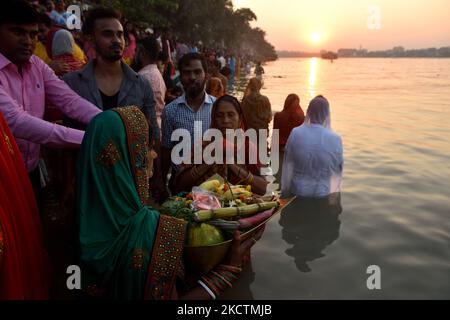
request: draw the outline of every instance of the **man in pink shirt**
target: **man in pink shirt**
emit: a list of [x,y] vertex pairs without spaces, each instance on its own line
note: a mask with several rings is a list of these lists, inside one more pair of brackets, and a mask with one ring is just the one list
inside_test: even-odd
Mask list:
[[7,0],[2,2],[2,8],[0,16],[0,109],[16,139],[39,202],[39,170],[38,166],[40,145],[59,147],[76,147],[81,144],[84,132],[44,121],[43,117],[46,103],[56,106],[67,116],[86,124],[97,114],[102,111],[75,93],[61,80],[54,73],[42,60],[33,55],[38,33],[38,13],[25,1],[19,1]]
[[144,39],[140,44],[138,52],[138,59],[142,66],[142,69],[138,73],[148,80],[152,89],[155,102],[156,115],[159,128],[161,129],[161,116],[165,105],[166,89],[165,83],[161,73],[157,66],[158,55],[161,50],[159,43],[156,38],[151,36]]

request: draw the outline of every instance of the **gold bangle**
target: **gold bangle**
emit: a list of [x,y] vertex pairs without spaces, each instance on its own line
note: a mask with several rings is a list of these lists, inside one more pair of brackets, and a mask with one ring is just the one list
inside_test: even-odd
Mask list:
[[247,183],[248,184],[252,184],[254,179],[254,175],[249,171],[249,175],[247,176],[245,180]]

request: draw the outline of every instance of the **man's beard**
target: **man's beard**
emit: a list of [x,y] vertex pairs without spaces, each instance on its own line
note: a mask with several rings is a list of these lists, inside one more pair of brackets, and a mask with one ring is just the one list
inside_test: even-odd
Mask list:
[[97,54],[103,58],[104,60],[112,62],[115,62],[122,59],[123,57],[123,49],[122,52],[120,54],[116,53],[111,49],[109,48],[105,50],[104,50],[95,44],[95,49]]
[[194,85],[196,86],[190,86],[186,89],[186,93],[190,98],[194,98],[201,94],[205,89],[206,82],[206,78],[200,86]]

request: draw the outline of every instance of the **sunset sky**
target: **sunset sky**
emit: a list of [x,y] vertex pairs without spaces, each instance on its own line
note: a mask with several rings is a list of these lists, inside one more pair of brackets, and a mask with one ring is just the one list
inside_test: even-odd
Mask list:
[[317,51],[321,49],[336,50],[340,48],[356,48],[361,47],[371,50],[384,50],[400,45],[407,49],[420,48],[450,46],[450,0],[311,0],[233,0],[235,7],[248,7],[257,15],[258,20],[252,23],[252,27],[259,27],[266,31],[268,40],[279,50]]

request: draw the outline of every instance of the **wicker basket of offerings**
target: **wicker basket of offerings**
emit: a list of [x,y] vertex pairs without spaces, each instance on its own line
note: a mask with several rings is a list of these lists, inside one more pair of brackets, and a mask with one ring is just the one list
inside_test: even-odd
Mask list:
[[207,273],[225,258],[231,246],[233,233],[238,228],[241,232],[241,241],[251,238],[273,217],[281,211],[288,201],[281,200],[274,196],[260,197],[253,194],[249,186],[235,186],[215,180],[209,180],[199,186],[193,188],[190,194],[181,194],[177,197],[173,197],[163,204],[163,213],[182,218],[188,221],[188,226],[184,256],[186,267],[189,271],[201,275]]

